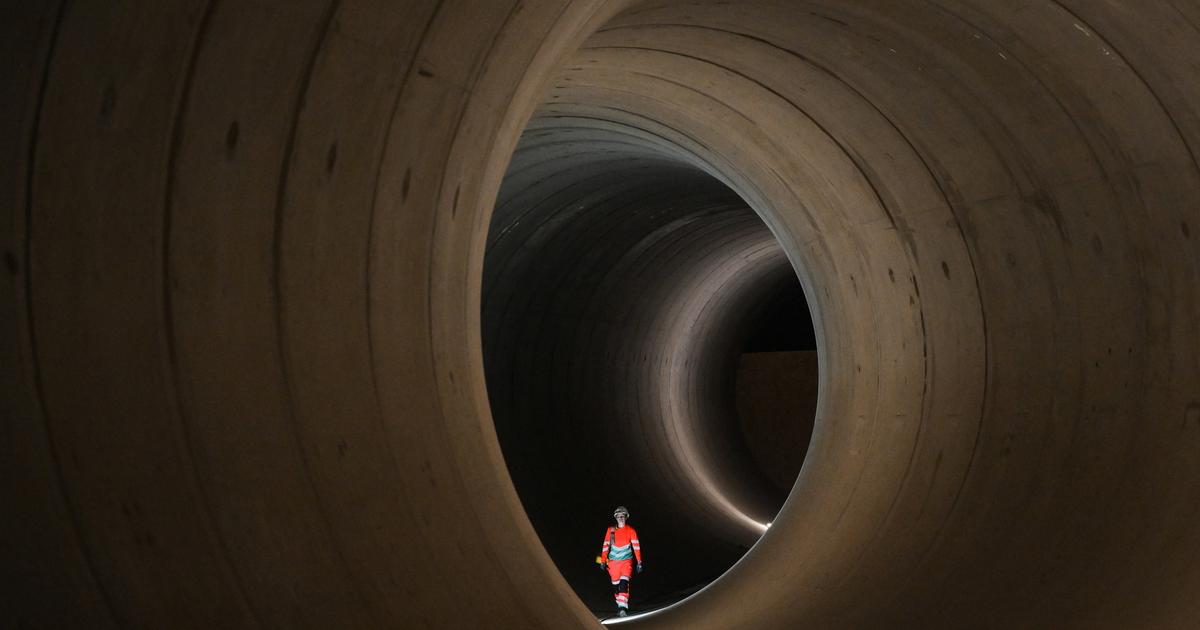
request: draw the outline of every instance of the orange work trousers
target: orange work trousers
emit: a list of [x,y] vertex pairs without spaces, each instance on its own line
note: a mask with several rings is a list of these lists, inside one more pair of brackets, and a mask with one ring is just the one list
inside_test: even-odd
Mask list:
[[614,596],[617,606],[622,609],[628,609],[629,593],[630,583],[632,579],[634,564],[632,559],[627,559],[623,560],[610,560],[608,563],[608,571],[613,586]]

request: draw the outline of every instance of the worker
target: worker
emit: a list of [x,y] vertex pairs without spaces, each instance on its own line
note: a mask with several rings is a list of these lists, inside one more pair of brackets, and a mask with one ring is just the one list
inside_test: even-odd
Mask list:
[[613,517],[616,522],[616,526],[610,526],[606,531],[599,562],[610,576],[619,617],[623,617],[628,615],[630,584],[634,572],[640,574],[642,570],[642,559],[640,545],[637,534],[633,527],[628,525],[629,511],[622,505],[614,510]]

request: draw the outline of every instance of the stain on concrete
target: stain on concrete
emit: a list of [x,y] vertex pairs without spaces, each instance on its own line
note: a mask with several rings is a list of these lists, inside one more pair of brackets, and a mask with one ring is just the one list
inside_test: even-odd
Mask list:
[[1039,210],[1053,221],[1058,232],[1063,241],[1070,244],[1071,240],[1065,226],[1063,215],[1055,199],[1048,192],[1039,190],[1026,199]]
[[227,129],[225,137],[225,155],[227,160],[233,159],[239,141],[240,131],[239,123],[236,120],[231,122]]

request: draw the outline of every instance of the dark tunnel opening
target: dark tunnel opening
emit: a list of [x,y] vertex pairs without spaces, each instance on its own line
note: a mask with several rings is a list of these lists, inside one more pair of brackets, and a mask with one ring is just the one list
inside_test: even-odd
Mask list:
[[782,269],[771,288],[764,292],[764,299],[752,312],[737,367],[734,398],[742,436],[759,469],[784,497],[789,493],[800,471],[814,428],[819,380],[817,344],[811,313],[800,284],[790,269]]
[[780,273],[773,289],[766,293],[766,299],[758,306],[755,321],[748,327],[742,353],[799,352],[816,352],[817,345],[808,304],[804,296],[802,287],[792,273]]
[[541,541],[573,589],[594,612],[609,613],[613,601],[606,579],[594,562],[614,505],[629,505],[651,570],[636,578],[631,597],[635,608],[657,607],[679,600],[720,576],[756,542],[781,506],[802,463],[812,429],[817,387],[813,326],[799,281],[784,251],[758,215],[733,190],[669,146],[660,146],[643,131],[556,112],[535,117],[513,158],[499,195],[488,238],[484,268],[482,315],[484,365],[496,431],[514,484]]

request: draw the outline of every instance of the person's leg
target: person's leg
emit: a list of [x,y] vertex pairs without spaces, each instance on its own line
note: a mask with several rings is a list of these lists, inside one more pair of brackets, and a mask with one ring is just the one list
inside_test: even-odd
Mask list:
[[628,610],[628,589],[633,567],[631,560],[619,560],[617,561],[610,561],[608,566],[610,578],[613,584],[614,598],[619,612]]
[[608,571],[612,586],[614,599],[619,609],[621,600],[620,593],[620,586],[622,582],[621,577],[622,572],[619,561],[610,561],[608,564]]
[[619,611],[622,615],[629,610],[629,594],[633,571],[633,560],[627,560],[622,562],[621,571],[619,577],[619,592],[617,600]]
[[622,576],[617,587],[617,591],[616,600],[618,608],[623,612],[627,612],[629,608],[628,602],[630,581],[627,576]]

